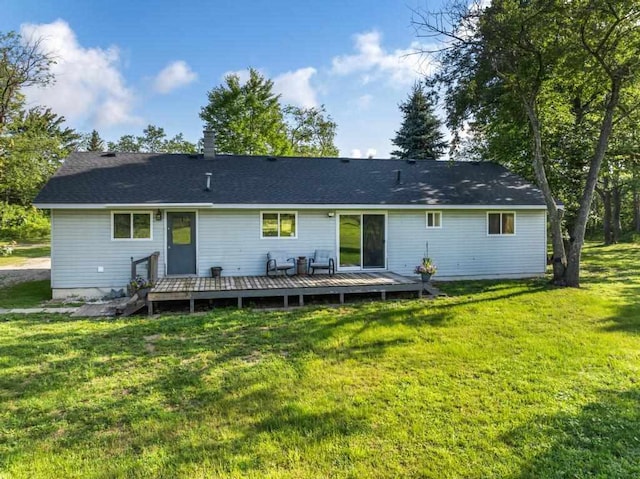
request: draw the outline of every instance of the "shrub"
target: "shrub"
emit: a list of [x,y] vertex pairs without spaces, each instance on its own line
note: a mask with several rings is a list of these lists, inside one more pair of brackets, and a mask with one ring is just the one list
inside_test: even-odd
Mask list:
[[0,256],[4,257],[11,256],[17,243],[13,240],[10,244],[4,245],[0,245]]
[[48,216],[42,212],[31,206],[27,207],[0,202],[0,238],[6,240],[30,241],[48,238],[50,230],[50,222]]

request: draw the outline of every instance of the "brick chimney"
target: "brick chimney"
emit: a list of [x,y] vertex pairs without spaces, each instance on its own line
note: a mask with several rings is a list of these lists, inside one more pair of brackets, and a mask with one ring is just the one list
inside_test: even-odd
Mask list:
[[204,130],[203,149],[204,159],[210,160],[215,158],[215,135],[213,131],[208,129]]

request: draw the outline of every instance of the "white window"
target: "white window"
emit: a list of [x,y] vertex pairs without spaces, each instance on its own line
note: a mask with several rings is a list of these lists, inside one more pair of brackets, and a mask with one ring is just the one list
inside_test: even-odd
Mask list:
[[297,238],[297,212],[261,212],[261,238]]
[[515,212],[496,212],[494,213],[487,213],[488,235],[515,235]]
[[435,212],[427,212],[426,215],[426,227],[429,228],[440,228],[442,227],[441,220],[441,216],[442,218],[441,212],[437,211],[433,211]]
[[117,240],[148,240],[152,239],[152,214],[149,212],[112,212],[112,239]]

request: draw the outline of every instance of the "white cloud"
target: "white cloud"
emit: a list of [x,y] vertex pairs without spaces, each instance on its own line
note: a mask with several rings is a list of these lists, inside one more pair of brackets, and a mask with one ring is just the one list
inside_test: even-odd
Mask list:
[[67,22],[60,19],[48,24],[21,24],[21,35],[27,42],[40,39],[42,51],[52,55],[57,62],[51,66],[51,72],[55,77],[55,83],[44,87],[29,87],[25,92],[29,102],[49,106],[56,112],[74,121],[84,121],[95,127],[105,127],[120,124],[137,123],[141,121],[133,115],[134,93],[127,87],[119,69],[120,53],[116,47],[102,48],[85,48],[79,44],[75,34]]
[[364,110],[368,109],[370,105],[373,98],[373,96],[369,94],[365,94],[359,97],[358,97],[356,101],[356,105],[359,110]]
[[154,90],[159,93],[164,94],[168,93],[176,89],[191,83],[197,79],[197,75],[189,66],[186,62],[181,60],[172,62],[159,72],[154,81]]
[[362,156],[361,150],[359,149],[352,149],[351,151],[351,155],[349,155],[353,158],[361,158]]
[[401,87],[412,83],[429,72],[431,67],[426,57],[416,53],[425,47],[417,42],[413,42],[408,48],[389,51],[385,50],[381,44],[382,36],[378,31],[372,31],[354,35],[356,54],[338,56],[333,58],[331,72],[337,75],[344,76],[358,73],[363,84],[379,79],[384,78],[392,85]]
[[318,106],[317,93],[313,86],[310,84],[311,77],[317,73],[316,69],[312,67],[306,67],[294,71],[290,71],[279,75],[274,78],[274,91],[281,95],[282,104],[293,104],[300,107],[306,108]]
[[372,158],[376,156],[377,152],[378,151],[374,148],[368,148],[366,152],[366,157],[368,158]]

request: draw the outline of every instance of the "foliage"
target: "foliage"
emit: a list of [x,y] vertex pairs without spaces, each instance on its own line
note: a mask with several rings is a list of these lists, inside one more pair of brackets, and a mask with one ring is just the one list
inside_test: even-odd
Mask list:
[[0,449],[3,473],[11,478],[70,477],[261,477],[308,478],[326,477],[525,478],[591,477],[624,478],[639,476],[640,391],[637,383],[640,322],[638,245],[585,248],[585,287],[569,290],[551,287],[543,281],[458,282],[441,285],[450,296],[433,301],[405,300],[279,311],[256,311],[218,308],[209,313],[104,320],[67,318],[56,315],[3,316],[0,324],[3,366],[0,370],[0,415],[3,419],[3,438]]
[[29,205],[39,190],[60,165],[62,161],[71,151],[75,149],[80,137],[74,130],[64,126],[64,118],[54,113],[48,108],[35,107],[28,110],[18,110],[13,112],[11,122],[5,126],[5,134],[0,137],[0,200],[24,206]]
[[0,245],[0,257],[7,257],[13,255],[14,251],[15,248],[17,244],[15,241],[12,241],[8,244],[6,244]]
[[117,142],[108,142],[108,150],[118,152],[136,152],[159,153],[185,153],[189,154],[196,153],[197,149],[196,145],[184,139],[183,133],[180,133],[171,138],[168,138],[163,128],[150,124],[143,130],[142,136],[136,136],[128,134],[121,136]]
[[283,108],[287,131],[287,135],[289,143],[289,149],[287,153],[293,156],[314,157],[335,157],[339,155],[339,151],[334,142],[337,125],[328,114],[325,118],[326,112],[324,105],[319,108],[304,108],[288,105]]
[[48,237],[50,232],[50,223],[48,217],[42,212],[31,206],[25,206],[9,204],[4,202],[0,202],[0,239],[11,240],[23,240],[30,241],[42,239]]
[[0,134],[3,133],[4,125],[9,124],[14,113],[23,103],[22,89],[31,86],[43,86],[54,80],[49,70],[50,65],[54,62],[53,58],[41,51],[40,46],[40,40],[24,41],[17,32],[0,33]]
[[[79,138],[75,131],[64,126],[64,119],[47,108],[39,107],[25,108],[23,88],[45,85],[54,80],[48,68],[54,62],[51,57],[41,51],[39,39],[23,41],[16,32],[0,33],[0,201],[4,202],[2,208],[2,216],[7,217],[6,203],[26,206],[30,204],[37,192],[58,167],[62,159],[75,148]],[[18,234],[25,237],[26,231],[9,232],[3,227],[2,235]],[[34,214],[25,214],[24,219],[34,218]],[[10,228],[15,228],[17,224],[12,224]],[[13,212],[8,215],[13,218]]]
[[217,151],[223,153],[232,154],[314,156],[337,156],[339,152],[334,142],[337,125],[327,113],[324,106],[305,108],[290,105],[282,106],[279,101],[280,97],[273,92],[273,82],[267,79],[254,69],[249,69],[249,79],[243,84],[237,74],[228,75],[225,79],[225,83],[212,89],[208,94],[208,104],[201,109],[200,117],[206,122],[207,128],[214,132]]
[[419,274],[425,274],[434,275],[437,271],[437,266],[433,263],[432,259],[428,257],[424,257],[419,265],[415,266],[414,273]]
[[120,137],[117,142],[108,142],[107,147],[108,151],[117,152],[128,152],[133,153],[140,152],[140,145],[138,139],[134,135],[128,134]]
[[104,151],[104,145],[105,147],[104,141],[100,136],[97,130],[94,129],[83,141],[84,144],[82,145],[86,151],[100,152]]
[[147,279],[141,276],[136,276],[136,278],[130,281],[129,285],[129,289],[131,293],[135,293],[141,289],[149,288],[153,287],[153,283]]
[[[477,134],[480,141],[494,142],[488,151],[512,156],[513,160],[526,159],[529,165],[520,162],[520,169],[535,178],[545,197],[550,221],[554,252],[554,278],[557,284],[579,285],[580,256],[595,187],[610,139],[620,121],[637,103],[640,84],[640,63],[636,54],[640,46],[640,7],[636,1],[585,0],[570,2],[496,0],[486,8],[479,2],[455,2],[440,16],[422,16],[419,27],[428,35],[448,38],[440,57],[443,67],[434,80],[444,87],[449,125],[460,132]],[[568,195],[567,207],[571,241],[569,250],[565,252],[562,236],[562,212],[555,201],[564,194]]]
[[214,88],[208,92],[208,104],[201,109],[200,117],[215,134],[216,149],[222,153],[260,155],[284,155],[288,150],[286,127],[279,101],[279,96],[273,92],[273,81],[264,78],[257,70],[250,68],[249,78],[243,85],[237,74],[226,75],[224,84]]
[[399,158],[430,159],[436,159],[442,156],[446,150],[447,144],[441,131],[442,124],[434,112],[434,99],[433,92],[427,93],[424,83],[416,82],[407,100],[401,103],[399,107],[404,119],[401,126],[392,142],[399,149],[391,152],[392,156]]

